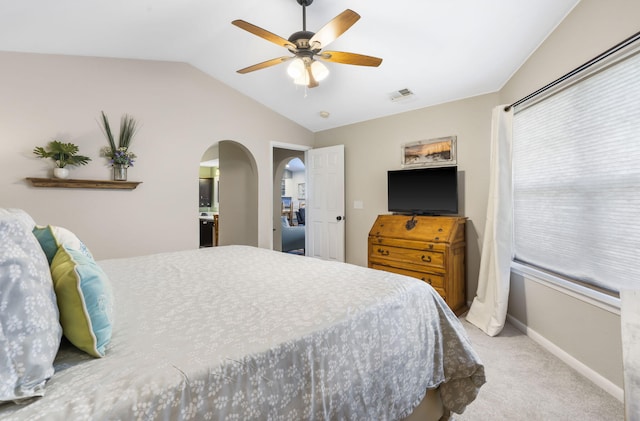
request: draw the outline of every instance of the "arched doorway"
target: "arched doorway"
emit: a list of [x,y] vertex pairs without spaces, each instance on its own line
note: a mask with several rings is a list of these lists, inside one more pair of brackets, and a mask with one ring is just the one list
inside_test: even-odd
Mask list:
[[249,150],[240,143],[229,140],[225,140],[217,143],[208,148],[203,155],[201,161],[218,159],[217,178],[212,191],[214,198],[212,204],[217,203],[218,225],[218,245],[245,245],[258,246],[258,180],[257,165],[255,159]]
[[296,213],[305,206],[304,188],[305,184],[304,151],[281,148],[273,148],[273,167],[274,171],[273,188],[273,250],[302,253],[304,249],[304,243],[305,229],[298,219]]

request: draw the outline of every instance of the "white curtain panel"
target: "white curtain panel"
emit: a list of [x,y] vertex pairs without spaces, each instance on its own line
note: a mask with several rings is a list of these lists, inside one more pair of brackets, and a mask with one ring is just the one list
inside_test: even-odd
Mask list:
[[492,337],[499,334],[504,326],[507,312],[510,280],[510,267],[513,254],[512,179],[511,157],[512,151],[512,132],[513,110],[505,111],[505,105],[493,108],[492,121],[492,129],[489,195],[477,291],[466,319]]
[[620,292],[621,300],[621,321],[624,375],[625,415],[625,421],[636,421],[640,420],[640,290],[623,290]]

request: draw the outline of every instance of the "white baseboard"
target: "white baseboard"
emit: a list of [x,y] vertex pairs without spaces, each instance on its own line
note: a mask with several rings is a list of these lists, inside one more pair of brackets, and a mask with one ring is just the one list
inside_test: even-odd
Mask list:
[[623,389],[601,375],[575,358],[559,347],[509,314],[507,314],[508,321],[527,336],[574,369],[620,401],[624,403],[624,393]]

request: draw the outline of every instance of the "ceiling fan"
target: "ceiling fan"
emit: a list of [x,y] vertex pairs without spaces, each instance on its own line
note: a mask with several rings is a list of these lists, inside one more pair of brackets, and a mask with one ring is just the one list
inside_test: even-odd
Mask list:
[[361,16],[349,9],[341,13],[329,22],[316,33],[311,32],[306,30],[306,7],[312,4],[313,0],[295,0],[302,6],[303,16],[303,30],[294,33],[287,39],[281,37],[243,20],[234,20],[232,24],[264,39],[288,49],[294,55],[280,57],[269,60],[236,71],[243,74],[273,66],[293,59],[287,70],[289,75],[294,79],[294,83],[312,88],[318,86],[320,81],[328,76],[328,70],[321,61],[363,66],[377,67],[383,62],[381,58],[352,53],[335,51],[321,51],[325,47],[349,29]]

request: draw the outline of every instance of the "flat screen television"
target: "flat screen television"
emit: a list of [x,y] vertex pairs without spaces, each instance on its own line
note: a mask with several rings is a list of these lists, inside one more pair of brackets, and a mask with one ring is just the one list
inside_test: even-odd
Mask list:
[[446,167],[429,167],[413,169],[388,171],[388,211],[396,213],[418,215],[454,215],[458,213],[458,193],[457,166],[448,166]]

